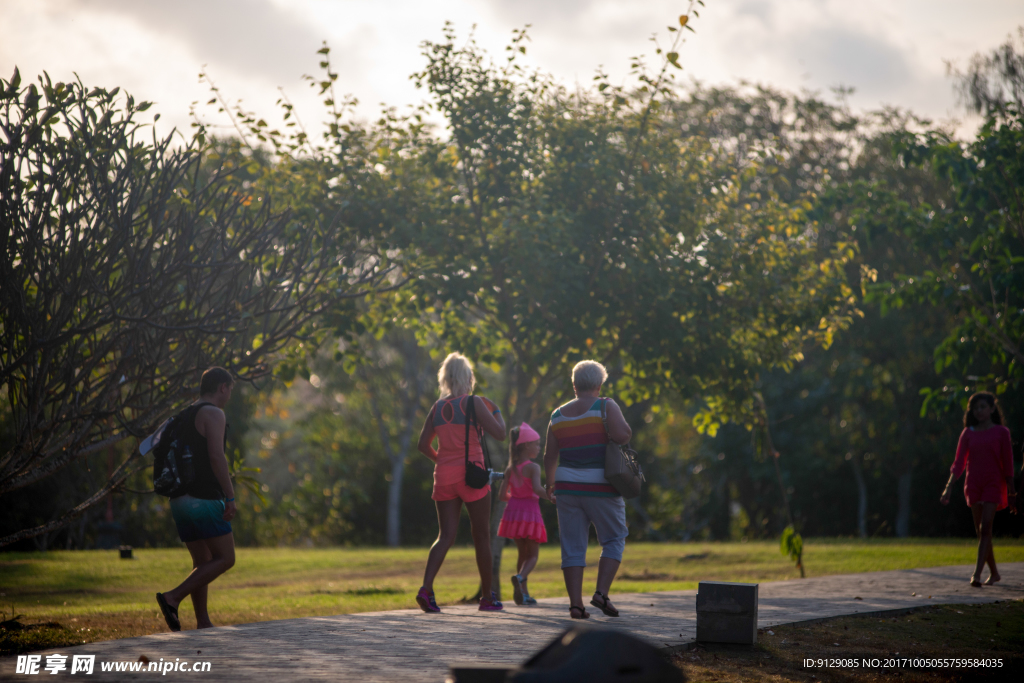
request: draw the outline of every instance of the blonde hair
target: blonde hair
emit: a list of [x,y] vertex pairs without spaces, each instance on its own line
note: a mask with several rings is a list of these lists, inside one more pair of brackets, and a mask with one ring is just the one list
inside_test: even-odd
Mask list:
[[475,377],[472,364],[469,359],[457,352],[452,352],[445,358],[438,372],[438,380],[441,398],[452,396],[459,396],[471,393],[475,385]]
[[596,361],[590,360],[584,360],[576,364],[572,371],[572,381],[573,385],[577,391],[591,391],[598,390],[607,379],[608,375],[604,366]]

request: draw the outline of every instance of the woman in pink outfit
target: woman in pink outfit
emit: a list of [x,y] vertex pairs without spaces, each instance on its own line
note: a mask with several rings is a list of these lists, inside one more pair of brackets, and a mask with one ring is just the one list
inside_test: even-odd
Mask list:
[[964,417],[964,429],[960,437],[949,480],[940,498],[942,505],[948,505],[953,483],[966,471],[964,490],[967,503],[971,508],[979,543],[976,567],[970,581],[972,587],[982,587],[981,576],[985,563],[989,565],[990,575],[984,584],[991,585],[1000,580],[992,547],[992,526],[995,512],[1007,507],[1016,494],[1014,488],[1011,432],[1004,426],[995,396],[988,392],[978,392],[971,396]]
[[[440,397],[428,413],[419,438],[418,449],[435,463],[432,498],[436,504],[439,526],[439,535],[430,550],[424,573],[424,582],[416,597],[417,604],[426,612],[440,612],[432,585],[449,549],[455,540],[463,504],[469,513],[471,529],[481,581],[480,611],[501,611],[503,607],[492,590],[492,560],[490,544],[490,484],[475,489],[466,483],[467,460],[482,468],[486,465],[481,443],[485,432],[499,441],[505,440],[505,425],[497,406],[486,398],[474,395],[475,377],[470,360],[458,353],[451,353],[444,360],[438,374]],[[432,447],[435,439],[439,442],[437,448]]]
[[511,430],[509,462],[498,495],[508,502],[499,526],[498,536],[513,539],[518,549],[517,573],[511,577],[514,601],[518,605],[536,605],[536,600],[529,595],[526,585],[528,575],[536,566],[539,556],[539,544],[547,542],[547,534],[538,502],[541,497],[551,500],[540,481],[541,467],[533,461],[540,452],[540,435],[529,425],[525,423]]

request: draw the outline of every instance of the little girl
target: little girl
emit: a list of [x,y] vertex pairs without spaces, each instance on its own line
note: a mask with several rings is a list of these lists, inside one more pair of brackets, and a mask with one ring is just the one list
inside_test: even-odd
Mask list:
[[523,423],[520,427],[512,428],[510,435],[510,452],[509,463],[499,490],[499,496],[508,503],[499,525],[498,536],[513,539],[518,549],[517,574],[511,577],[514,601],[518,605],[536,605],[536,600],[529,595],[526,585],[528,575],[536,566],[539,555],[539,543],[547,543],[547,536],[538,501],[540,497],[551,500],[540,481],[541,467],[533,461],[540,452],[540,436],[530,425]]
[[992,526],[995,512],[1009,506],[1016,493],[1014,489],[1012,448],[1010,431],[1004,426],[995,396],[988,392],[978,392],[971,396],[964,417],[964,429],[960,437],[949,480],[940,498],[941,504],[948,505],[953,483],[966,471],[964,490],[967,503],[971,508],[979,541],[978,556],[975,570],[970,580],[971,587],[982,587],[981,576],[985,564],[989,565],[990,575],[985,584],[990,585],[1000,580],[992,547]]

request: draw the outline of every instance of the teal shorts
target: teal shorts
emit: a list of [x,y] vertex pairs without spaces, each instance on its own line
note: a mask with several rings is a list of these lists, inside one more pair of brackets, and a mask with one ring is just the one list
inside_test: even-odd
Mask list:
[[189,542],[208,539],[230,534],[232,530],[230,523],[222,519],[226,507],[224,501],[219,499],[213,500],[197,498],[187,495],[170,499],[171,512],[176,525],[179,537],[182,542]]

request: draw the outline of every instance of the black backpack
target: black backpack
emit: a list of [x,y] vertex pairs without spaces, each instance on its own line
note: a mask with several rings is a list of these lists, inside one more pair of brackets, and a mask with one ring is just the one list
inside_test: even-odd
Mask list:
[[153,436],[154,463],[153,470],[154,492],[167,497],[174,498],[185,494],[195,478],[195,470],[191,448],[185,439],[187,420],[194,418],[199,409],[212,403],[204,402],[185,409],[165,422]]

